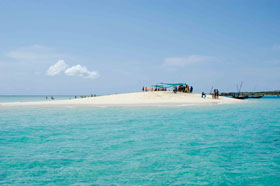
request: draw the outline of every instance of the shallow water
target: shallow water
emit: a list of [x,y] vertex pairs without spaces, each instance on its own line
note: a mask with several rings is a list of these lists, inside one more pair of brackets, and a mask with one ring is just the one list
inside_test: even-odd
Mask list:
[[[54,100],[62,100],[73,99],[76,97],[72,95],[48,95],[44,96],[40,95],[0,95],[0,103],[9,102],[21,102],[38,101],[44,101],[51,100],[51,96],[55,97],[54,98]],[[81,96],[76,96],[79,97]],[[46,98],[47,96],[47,100]]]
[[0,185],[140,185],[280,185],[280,98],[268,98],[250,101],[246,104],[171,108],[19,108],[0,108]]

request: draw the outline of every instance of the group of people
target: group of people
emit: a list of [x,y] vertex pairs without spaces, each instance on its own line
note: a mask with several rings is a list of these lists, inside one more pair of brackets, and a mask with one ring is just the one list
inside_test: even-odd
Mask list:
[[159,87],[153,88],[148,88],[143,86],[142,88],[142,92],[153,91],[167,91],[167,88],[157,88]]
[[212,95],[213,100],[214,99],[218,99],[219,97],[219,90],[218,89],[214,89],[214,91]]
[[[92,97],[96,97],[96,94],[92,94],[89,96],[80,96],[80,98]],[[51,95],[49,99],[47,95],[46,97],[46,100],[50,99],[52,100],[56,99],[52,96]],[[74,99],[77,99],[77,96],[74,96]],[[71,99],[70,97],[69,99]]]
[[177,87],[178,86],[174,86],[173,89],[173,91],[174,93],[179,92],[192,93],[193,92],[193,88],[191,85],[190,87],[186,84],[185,86],[181,85]]
[[[92,94],[89,96],[80,96],[81,98],[92,97],[96,97],[96,94]],[[75,96],[75,100],[77,97],[78,96]]]
[[[173,92],[175,93],[179,92],[192,93],[193,91],[193,87],[186,84],[184,87],[184,85],[176,86],[173,87]],[[143,86],[142,88],[142,92],[153,91],[167,91],[167,88],[163,87],[165,88],[162,87],[161,89],[161,87],[149,88]]]
[[[52,100],[54,100],[54,97],[52,96],[49,98]],[[48,100],[48,96],[46,96],[46,100]]]
[[[193,91],[193,87],[186,84],[185,85],[175,86],[173,88],[173,92],[175,93],[179,92],[192,93]],[[167,91],[167,88],[162,88],[158,87],[152,88],[148,88],[143,86],[142,89],[143,92],[152,91]],[[218,99],[219,97],[219,91],[218,89],[214,89],[213,93],[211,93],[213,99]],[[206,98],[206,94],[203,92],[202,91],[201,97],[205,99]]]
[[[212,99],[218,99],[219,97],[219,90],[218,89],[214,89],[213,95],[211,92],[212,96]],[[203,92],[202,91],[201,97],[205,99],[206,98],[206,94]]]

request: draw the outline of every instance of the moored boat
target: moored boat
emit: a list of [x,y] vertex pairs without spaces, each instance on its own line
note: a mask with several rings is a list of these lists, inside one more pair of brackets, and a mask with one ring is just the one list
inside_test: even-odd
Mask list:
[[258,99],[263,97],[263,95],[249,95],[248,98]]
[[247,99],[250,97],[248,95],[236,94],[232,94],[232,98],[239,99]]

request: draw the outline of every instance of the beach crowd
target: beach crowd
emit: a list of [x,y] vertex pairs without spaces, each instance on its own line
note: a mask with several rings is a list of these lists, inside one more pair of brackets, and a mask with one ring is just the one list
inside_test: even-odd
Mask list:
[[[193,87],[186,84],[185,86],[183,85],[177,86],[173,86],[173,89],[172,89],[174,93],[180,92],[191,93],[193,92]],[[143,86],[142,88],[142,92],[153,91],[167,91],[167,88],[163,87],[148,88]]]

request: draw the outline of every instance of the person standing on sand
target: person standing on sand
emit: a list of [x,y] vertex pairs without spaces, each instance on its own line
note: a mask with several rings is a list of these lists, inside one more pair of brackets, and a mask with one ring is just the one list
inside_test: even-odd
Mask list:
[[213,96],[214,94],[213,98],[216,99],[216,89],[214,89],[214,91]]
[[189,87],[190,86],[186,85],[186,93],[189,93]]
[[193,87],[191,85],[190,89],[190,93],[194,92],[193,91]]
[[144,88],[145,89],[143,85],[142,90],[142,92],[144,92]]
[[201,97],[205,99],[206,97],[206,95],[203,91]]
[[219,95],[219,93],[218,89],[214,89],[214,93],[213,96],[214,94],[213,98],[215,99],[218,99]]

